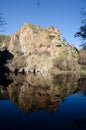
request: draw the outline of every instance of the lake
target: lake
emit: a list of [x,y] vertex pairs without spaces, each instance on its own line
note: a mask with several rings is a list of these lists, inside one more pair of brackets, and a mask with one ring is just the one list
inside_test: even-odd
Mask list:
[[82,130],[86,130],[86,76],[81,76],[76,74],[63,75],[61,74],[53,77],[51,76],[44,77],[41,75],[34,75],[32,74],[28,76],[19,74],[17,75],[13,74],[9,76],[9,78],[4,77],[5,79],[0,82],[0,128],[4,130],[21,130],[36,130],[34,129],[41,130],[45,130],[49,129],[54,130]]

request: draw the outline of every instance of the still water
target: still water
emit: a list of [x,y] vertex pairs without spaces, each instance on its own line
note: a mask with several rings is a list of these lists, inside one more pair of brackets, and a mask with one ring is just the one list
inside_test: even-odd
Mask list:
[[[7,130],[37,130],[49,130],[47,129],[54,130],[82,130],[86,130],[86,82],[86,78],[85,76],[75,75],[59,75],[52,78],[53,77],[47,77],[45,78],[41,76],[32,75],[26,76],[19,75],[15,76],[16,75],[11,75],[9,79],[10,80],[13,81],[8,83],[8,85],[4,87],[2,83],[0,86],[0,129]],[[7,80],[8,80],[8,79],[4,79]]]

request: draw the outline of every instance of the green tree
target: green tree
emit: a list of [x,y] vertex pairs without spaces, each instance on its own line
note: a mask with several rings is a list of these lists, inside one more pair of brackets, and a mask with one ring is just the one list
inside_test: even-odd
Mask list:
[[81,25],[78,32],[75,33],[75,37],[77,37],[81,38],[82,44],[81,45],[83,49],[86,49],[86,10],[85,12],[83,8],[81,11],[82,18]]

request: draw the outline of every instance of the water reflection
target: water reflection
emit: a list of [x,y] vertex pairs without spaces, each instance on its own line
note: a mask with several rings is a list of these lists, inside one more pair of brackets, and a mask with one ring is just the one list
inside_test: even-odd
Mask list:
[[15,104],[21,109],[23,113],[27,113],[34,112],[40,110],[44,110],[50,113],[53,112],[55,112],[59,107],[62,101],[64,101],[68,95],[72,95],[77,92],[78,94],[82,92],[83,95],[86,95],[86,78],[84,77],[80,77],[80,75],[73,75],[75,74],[67,75],[59,75],[52,77],[48,77],[46,78],[41,75],[34,75],[32,74],[28,76],[27,75],[23,75],[19,74],[17,75],[11,74],[10,76],[13,81],[11,84],[6,87],[2,86],[0,88],[0,100],[7,100],[7,99],[11,101]]
[[84,76],[82,79],[81,77],[78,81],[78,84],[81,91],[84,96],[86,96],[86,78]]

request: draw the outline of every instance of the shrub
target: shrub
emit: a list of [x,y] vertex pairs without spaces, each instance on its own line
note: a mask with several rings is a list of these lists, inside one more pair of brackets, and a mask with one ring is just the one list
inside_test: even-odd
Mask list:
[[1,35],[0,36],[0,49],[2,47],[3,43],[8,43],[10,41],[10,37],[9,36]]
[[33,32],[37,33],[37,29],[35,25],[30,25],[32,24],[29,25],[30,27],[33,31]]

